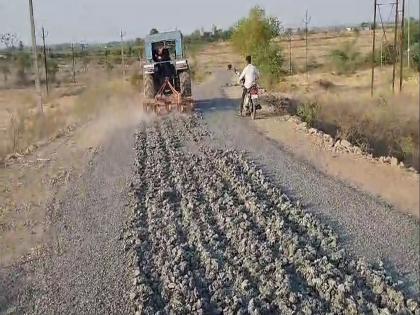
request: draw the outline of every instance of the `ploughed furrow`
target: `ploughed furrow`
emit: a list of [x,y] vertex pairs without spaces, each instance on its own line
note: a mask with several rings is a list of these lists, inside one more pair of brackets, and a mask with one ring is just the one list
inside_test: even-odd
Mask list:
[[[168,116],[148,125],[136,135],[136,177],[133,183],[136,201],[131,226],[133,238],[128,241],[135,254],[134,286],[131,295],[137,314],[395,314],[419,314],[418,301],[408,300],[395,286],[382,268],[374,269],[361,261],[352,261],[339,246],[332,230],[318,222],[316,218],[306,213],[271,183],[253,163],[235,151],[218,150],[209,146],[210,133],[197,115],[185,116]],[[195,143],[194,150],[188,150],[191,142]]]

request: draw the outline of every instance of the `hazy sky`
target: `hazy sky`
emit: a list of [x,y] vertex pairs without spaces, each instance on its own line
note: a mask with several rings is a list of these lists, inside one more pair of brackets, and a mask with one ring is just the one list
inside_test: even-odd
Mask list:
[[[213,23],[224,28],[230,26],[241,17],[245,16],[251,7],[259,5],[266,9],[267,13],[278,17],[285,26],[300,26],[307,7],[312,18],[311,25],[316,26],[351,24],[373,20],[373,0],[223,0],[100,0],[34,0],[37,33],[38,38],[43,24],[48,32],[48,42],[53,43],[76,41],[96,42],[118,40],[120,29],[124,29],[127,38],[143,37],[154,26],[161,31],[170,30],[177,28],[187,34],[194,30],[203,27],[208,30]],[[28,0],[0,0],[0,33],[7,32],[16,33],[25,43],[29,43],[30,33],[28,5]],[[419,0],[407,0],[410,4],[411,16],[419,17]],[[383,0],[384,4],[393,1]],[[384,12],[385,20],[389,14]]]

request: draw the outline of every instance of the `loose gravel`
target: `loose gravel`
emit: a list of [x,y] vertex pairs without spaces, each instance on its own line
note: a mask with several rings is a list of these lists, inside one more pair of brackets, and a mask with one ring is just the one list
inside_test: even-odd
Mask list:
[[[146,126],[136,134],[136,175],[132,185],[134,200],[130,222],[124,233],[126,248],[131,256],[133,285],[130,295],[136,314],[373,314],[420,314],[418,301],[409,299],[399,290],[381,264],[374,266],[368,264],[362,259],[354,260],[339,246],[336,233],[303,210],[271,182],[254,163],[236,151],[212,148],[203,140],[210,137],[204,124],[198,115],[186,116],[171,116]],[[185,142],[190,146],[186,151]]]

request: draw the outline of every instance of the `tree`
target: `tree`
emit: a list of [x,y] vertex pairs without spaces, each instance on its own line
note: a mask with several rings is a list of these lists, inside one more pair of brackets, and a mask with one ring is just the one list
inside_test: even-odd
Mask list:
[[260,69],[264,83],[271,87],[280,77],[282,72],[281,69],[283,62],[283,58],[281,48],[273,42],[272,44],[272,39],[280,35],[281,27],[281,23],[276,17],[267,17],[264,10],[258,6],[251,9],[248,17],[240,20],[235,27],[232,34],[231,39],[234,48],[240,53],[244,55],[252,55],[254,62]]
[[256,50],[259,47],[268,45],[272,39],[280,34],[280,23],[276,17],[266,17],[265,12],[261,7],[255,6],[250,12],[248,17],[239,21],[236,26],[232,35],[232,43],[237,50],[243,54],[249,54]]
[[151,35],[158,34],[159,32],[156,28],[152,28],[149,33]]
[[7,49],[11,49],[13,50],[17,41],[17,35],[13,33],[3,33],[5,34],[0,34],[0,43],[2,43],[6,48]]

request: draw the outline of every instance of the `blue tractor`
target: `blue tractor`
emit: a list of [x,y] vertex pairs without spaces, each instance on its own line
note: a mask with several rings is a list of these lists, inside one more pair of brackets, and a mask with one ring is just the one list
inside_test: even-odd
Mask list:
[[143,68],[144,94],[147,99],[153,99],[158,93],[162,92],[166,94],[173,94],[175,89],[181,97],[191,97],[192,93],[191,88],[191,78],[189,65],[185,55],[185,50],[183,44],[183,36],[180,31],[172,31],[145,36],[145,53],[146,63]]

